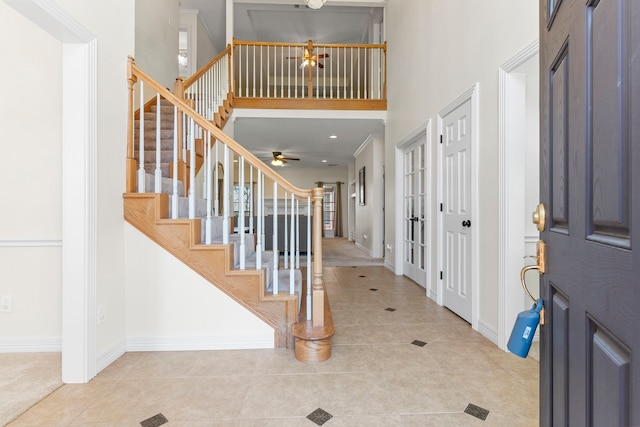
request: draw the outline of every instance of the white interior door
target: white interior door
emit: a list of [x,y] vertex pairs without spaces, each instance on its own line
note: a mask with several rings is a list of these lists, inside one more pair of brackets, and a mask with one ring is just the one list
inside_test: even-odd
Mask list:
[[427,155],[426,138],[424,134],[419,137],[404,150],[403,159],[404,188],[403,197],[403,215],[404,269],[405,275],[426,289],[427,269],[426,271],[427,249],[426,201],[427,193]]
[[471,235],[471,215],[471,144],[472,138],[471,101],[470,98],[442,118],[442,173],[443,193],[442,214],[443,260],[442,264],[443,296],[443,304],[468,322],[472,323],[471,250],[472,246]]

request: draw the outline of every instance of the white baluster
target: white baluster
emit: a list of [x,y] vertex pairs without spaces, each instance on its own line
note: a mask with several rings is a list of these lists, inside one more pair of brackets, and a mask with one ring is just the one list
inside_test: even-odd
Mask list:
[[244,188],[244,157],[240,155],[239,164],[239,172],[238,176],[239,186],[239,196],[238,223],[238,232],[240,235],[240,269],[244,270],[246,265],[245,256],[245,237],[246,235],[244,227],[245,225],[245,211]]
[[261,223],[261,240],[264,246],[265,244],[265,224],[266,218],[265,220],[266,215],[265,210],[265,191],[266,187],[265,186],[265,176],[263,173],[261,177],[262,186],[262,190],[261,197],[259,202],[261,205],[261,212],[262,214],[260,219],[259,220]]
[[295,255],[296,263],[296,269],[300,269],[300,247],[299,249],[300,241],[300,214],[299,201],[300,200],[296,199],[296,234],[295,232],[296,238],[296,251]]
[[278,203],[277,194],[278,190],[277,186],[277,182],[274,181],[273,186],[273,239],[272,237],[273,245],[273,294],[276,295],[278,294],[278,266],[279,262],[278,239]]
[[252,236],[254,233],[254,205],[253,182],[253,167],[254,166],[250,165],[250,169],[249,192],[249,232]]
[[154,187],[155,193],[162,193],[162,182],[161,159],[161,107],[160,96],[161,95],[157,94],[156,99],[157,108],[156,117],[156,141],[155,178]]
[[219,166],[218,168],[219,162],[219,145],[217,139],[214,143],[215,160],[214,169],[214,184],[213,188],[214,192],[214,215],[217,216],[220,214],[219,197]]
[[294,237],[295,229],[294,206],[295,202],[294,199],[294,195],[292,192],[291,197],[291,229],[290,238],[289,253],[285,255],[290,257],[290,270],[289,268],[290,273],[289,277],[290,279],[289,288],[291,296],[295,293],[295,287],[294,264]]
[[178,155],[179,151],[178,140],[178,122],[177,117],[179,112],[176,106],[174,106],[174,123],[173,130],[174,128],[173,145],[173,160],[172,201],[172,218],[174,219],[178,218],[179,201],[178,186]]
[[[207,206],[206,233],[205,237],[207,245],[212,243],[212,212],[213,208],[212,204],[213,194],[213,188],[214,184],[213,179],[214,172],[211,170],[212,166],[212,148],[209,148],[207,152],[206,163],[206,171],[208,172],[207,179],[207,183],[206,187],[207,189],[206,202]],[[209,142],[211,138],[210,132],[207,130],[207,146],[209,146]]]
[[[307,293],[306,298],[307,296],[307,320],[312,320],[311,315],[313,311],[309,308],[313,306],[312,305],[312,296],[311,292],[312,284],[311,278],[312,266],[311,261],[312,257],[311,248],[311,197],[308,197],[307,200],[307,262],[307,285],[306,289]],[[320,253],[319,256],[323,256]]]
[[195,171],[196,157],[194,120],[190,118],[190,155],[189,168],[190,172],[189,181],[188,199],[189,201],[189,219],[195,219],[195,204],[196,200],[195,193]]
[[185,113],[181,113],[182,115],[182,148],[181,146],[182,152],[182,157],[186,162],[187,156],[187,150],[188,150],[187,146],[189,143],[189,136],[187,132],[187,122],[190,118]]
[[350,48],[351,52],[351,67],[350,76],[351,74],[350,82],[352,82],[352,84],[350,86],[350,98],[348,99],[353,99],[353,89],[354,75],[353,68],[354,64],[353,47]]
[[256,269],[260,271],[262,262],[261,258],[262,254],[263,236],[263,223],[262,219],[263,213],[263,205],[262,201],[264,197],[262,171],[258,168],[258,174],[257,183],[258,187],[257,192],[257,220],[256,243]]
[[230,178],[229,163],[229,148],[225,143],[223,154],[223,244],[229,244],[229,226],[230,228],[229,219],[230,204],[229,197],[229,182]]
[[288,269],[288,216],[287,218],[288,213],[287,208],[288,210],[287,202],[288,194],[285,190],[284,195],[284,243],[283,241],[284,249],[284,270]]
[[203,200],[207,200],[209,177],[209,171],[207,166],[208,148],[208,142],[207,137],[208,131],[203,131],[203,156],[204,160],[203,175],[202,198]]
[[141,80],[140,89],[140,98],[139,121],[139,164],[137,184],[139,194],[146,192],[146,179],[144,165],[144,157],[145,152],[144,145],[144,113],[144,84]]

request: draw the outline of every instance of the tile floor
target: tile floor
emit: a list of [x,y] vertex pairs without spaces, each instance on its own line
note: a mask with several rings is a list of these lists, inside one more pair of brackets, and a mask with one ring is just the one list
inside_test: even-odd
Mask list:
[[[319,408],[327,412],[325,426],[538,426],[538,362],[532,358],[522,359],[501,351],[455,315],[426,298],[424,290],[406,278],[397,276],[383,267],[325,267],[325,279],[336,327],[331,360],[321,363],[301,363],[295,359],[291,350],[265,350],[126,353],[88,384],[63,386],[11,423],[10,427],[37,426],[158,426],[152,417],[161,414],[168,420],[164,426],[257,426],[317,426],[307,416]],[[464,412],[468,408],[486,417],[485,421]]]

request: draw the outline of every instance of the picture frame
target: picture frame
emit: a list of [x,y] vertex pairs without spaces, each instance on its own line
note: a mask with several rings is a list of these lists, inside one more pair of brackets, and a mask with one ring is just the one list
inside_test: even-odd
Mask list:
[[365,167],[363,166],[359,171],[359,185],[358,189],[359,199],[359,205],[363,206],[366,205],[366,200],[365,196],[366,192],[365,175]]

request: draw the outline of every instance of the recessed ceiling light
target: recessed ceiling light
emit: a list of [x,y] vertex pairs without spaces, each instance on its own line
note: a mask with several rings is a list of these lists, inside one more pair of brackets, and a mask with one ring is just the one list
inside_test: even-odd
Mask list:
[[331,134],[330,139],[337,139],[337,135],[332,135]]
[[322,160],[323,163],[327,163],[327,160]]

